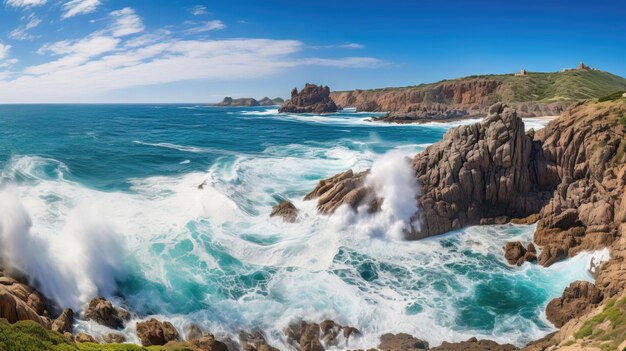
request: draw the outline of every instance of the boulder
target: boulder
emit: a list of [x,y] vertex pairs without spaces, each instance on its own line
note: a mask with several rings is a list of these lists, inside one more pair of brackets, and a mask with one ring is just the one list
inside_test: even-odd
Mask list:
[[152,318],[143,322],[137,322],[136,327],[137,334],[143,346],[160,346],[172,341],[178,341],[180,338],[178,332],[170,322],[162,322]]
[[104,335],[103,338],[104,343],[113,344],[118,344],[126,342],[126,339],[124,335],[117,333],[111,333]]
[[192,340],[191,339],[191,344],[199,351],[229,351],[229,350],[226,344],[222,342],[215,339],[214,335],[208,334]]
[[47,310],[46,310],[43,296],[35,289],[8,276],[2,271],[0,271],[0,318],[4,318],[10,323],[14,323],[24,320],[30,320],[36,322],[46,329],[50,329],[52,324]]
[[126,321],[130,320],[130,314],[124,309],[114,307],[110,301],[102,297],[92,299],[83,314],[86,319],[92,320],[102,325],[115,329],[121,329]]
[[428,350],[429,346],[428,342],[422,340],[405,333],[391,334],[393,333],[387,333],[380,336],[380,344],[378,345],[378,349],[385,351],[412,350]]
[[524,247],[518,240],[517,242],[507,242],[504,248],[505,252],[505,257],[508,263],[512,265],[515,264],[520,265],[524,262],[524,258],[526,253],[526,249]]
[[291,97],[279,110],[280,113],[332,113],[337,112],[338,108],[334,101],[330,97],[330,89],[326,86],[319,86],[307,83],[300,93],[295,87],[292,91]]
[[246,332],[242,331],[239,335],[239,340],[243,351],[279,351],[279,349],[272,346],[268,344],[263,333],[260,329],[256,329],[250,332]]
[[298,214],[298,210],[292,202],[286,201],[282,201],[277,205],[272,207],[272,210],[269,217],[277,217],[275,216],[281,217],[284,221],[288,223],[292,223],[296,222]]
[[74,316],[72,309],[65,309],[59,317],[52,322],[51,330],[64,334],[65,332],[72,333],[72,327]]
[[562,296],[551,301],[546,308],[546,317],[558,328],[562,327],[565,323],[574,318],[580,317],[594,308],[603,300],[604,296],[601,290],[592,283],[584,281],[577,281],[572,283],[564,291]]
[[514,351],[519,349],[511,344],[504,344],[502,345],[490,340],[477,340],[476,338],[472,338],[466,341],[457,343],[453,343],[443,342],[440,346],[430,349],[433,351]]
[[77,343],[97,343],[97,342],[92,336],[85,333],[79,332],[79,334],[78,332],[74,338],[74,341]]

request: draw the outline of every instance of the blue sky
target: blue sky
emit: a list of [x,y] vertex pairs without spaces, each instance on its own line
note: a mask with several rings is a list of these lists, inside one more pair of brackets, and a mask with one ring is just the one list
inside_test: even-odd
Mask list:
[[410,85],[475,74],[514,72],[524,68],[531,71],[554,71],[575,65],[583,59],[589,65],[626,77],[626,2],[622,0],[571,1],[422,1],[412,0],[363,1],[143,0],[0,0],[0,102],[199,102],[216,101],[227,95],[238,97],[287,96],[291,88],[309,82],[329,85],[334,90]]

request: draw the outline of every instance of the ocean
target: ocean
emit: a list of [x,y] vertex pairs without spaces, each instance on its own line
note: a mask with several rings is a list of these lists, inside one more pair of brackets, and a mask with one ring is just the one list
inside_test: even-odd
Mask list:
[[[416,125],[391,125],[368,122],[369,114],[346,110],[330,115],[279,115],[275,106],[255,108],[144,104],[140,105],[0,105],[0,252],[13,267],[23,271],[42,292],[60,306],[79,310],[93,297],[104,295],[136,313],[136,320],[153,316],[171,321],[181,332],[188,323],[195,323],[216,334],[235,337],[239,331],[259,327],[266,331],[270,344],[283,347],[282,330],[298,317],[316,323],[328,318],[358,328],[364,335],[349,347],[376,347],[378,335],[388,332],[406,332],[436,345],[444,341],[462,341],[474,336],[521,345],[556,330],[543,315],[546,304],[574,280],[593,280],[586,270],[591,256],[605,253],[584,253],[545,269],[536,265],[508,266],[503,257],[503,244],[512,240],[531,241],[534,226],[511,225],[472,227],[437,237],[411,242],[402,240],[390,227],[403,221],[392,213],[359,217],[344,209],[331,216],[317,214],[315,201],[304,201],[303,196],[314,188],[317,181],[346,170],[380,169],[378,180],[391,196],[405,190],[402,170],[390,166],[389,159],[413,155],[441,139],[446,130],[459,123]],[[298,223],[285,223],[279,218],[268,218],[272,207],[282,200],[291,200],[300,211]],[[77,321],[76,329],[98,337],[111,331],[88,321]],[[130,341],[138,342],[131,322],[123,332]],[[535,129],[544,122],[533,121]]]

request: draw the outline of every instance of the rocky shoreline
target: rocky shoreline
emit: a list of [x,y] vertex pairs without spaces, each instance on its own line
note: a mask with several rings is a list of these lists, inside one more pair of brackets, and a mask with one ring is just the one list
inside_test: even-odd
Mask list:
[[[487,117],[482,122],[451,129],[440,141],[414,157],[411,163],[422,190],[416,201],[420,210],[414,217],[422,226],[406,228],[406,238],[415,240],[472,225],[508,223],[538,223],[532,244],[510,243],[502,250],[510,264],[535,263],[547,266],[583,251],[609,247],[611,258],[597,267],[595,283],[573,282],[560,297],[549,303],[546,312],[548,319],[561,330],[527,346],[521,350],[563,350],[562,345],[595,343],[591,337],[609,328],[604,324],[589,324],[622,299],[626,289],[626,162],[626,102],[620,100],[600,103],[593,101],[575,104],[541,131],[525,131],[523,122],[515,110],[501,103],[491,106]],[[0,317],[11,323],[30,320],[77,343],[118,343],[126,341],[118,331],[132,321],[133,314],[103,298],[93,299],[78,317],[72,310],[55,307],[32,287],[2,271],[0,275]],[[213,334],[191,324],[184,330],[177,330],[170,322],[151,318],[135,322],[136,335],[144,346],[180,344],[188,350],[271,351],[279,349],[270,345],[262,330],[241,331],[237,340]],[[320,213],[331,214],[340,206],[367,206],[375,212],[384,201],[365,182],[368,172],[355,173],[349,170],[319,183],[305,199],[316,200]],[[328,321],[294,321],[283,331],[282,340],[296,350],[320,351],[330,348],[351,349],[350,341],[362,335],[357,329]],[[376,348],[382,350],[488,350],[501,351],[518,350],[515,346],[473,339],[459,343],[446,343],[432,348],[417,336],[402,334],[384,334]],[[83,333],[71,334],[75,317],[93,321],[111,329],[111,333],[96,338]],[[297,208],[286,201],[275,208],[273,214],[291,222],[297,220]],[[582,328],[590,328],[591,332],[580,337]]]

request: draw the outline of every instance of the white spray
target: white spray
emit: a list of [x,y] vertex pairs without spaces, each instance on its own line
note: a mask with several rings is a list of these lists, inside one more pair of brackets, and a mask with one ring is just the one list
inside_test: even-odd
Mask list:
[[77,206],[66,218],[64,227],[57,233],[38,232],[14,189],[0,190],[0,242],[2,246],[2,255],[9,268],[25,273],[44,294],[55,301],[62,307],[69,307],[78,310],[92,298],[100,295],[111,296],[116,290],[116,279],[122,277],[122,247],[118,241],[117,236],[99,216],[97,210],[86,205]]
[[386,237],[396,240],[403,240],[405,230],[418,229],[419,223],[411,221],[418,209],[416,199],[419,193],[419,187],[409,160],[403,152],[393,151],[386,154],[373,163],[370,173],[366,179],[366,186],[370,187],[378,197],[384,199],[379,211],[373,214],[369,213],[367,205],[362,206],[355,212],[346,206],[339,209],[337,217],[340,226],[345,227],[349,226],[358,232],[369,236]]

